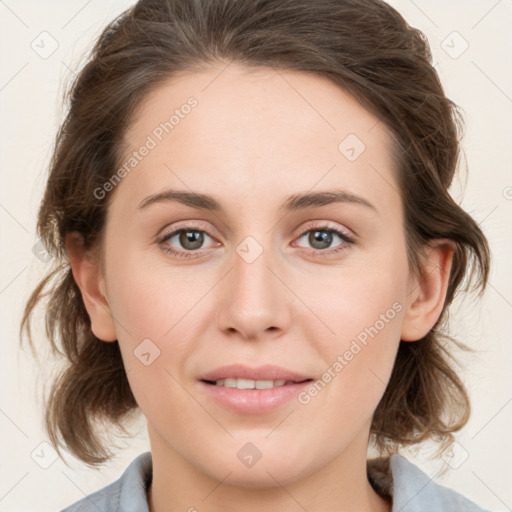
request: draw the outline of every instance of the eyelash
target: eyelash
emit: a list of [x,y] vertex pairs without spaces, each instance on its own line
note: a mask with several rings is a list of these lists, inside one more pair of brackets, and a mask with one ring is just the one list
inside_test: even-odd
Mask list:
[[[300,233],[296,238],[300,238],[312,231],[324,231],[339,236],[344,243],[334,249],[329,250],[315,249],[311,249],[307,251],[310,255],[322,255],[329,256],[340,253],[346,250],[355,243],[354,239],[342,231],[325,224],[315,225]],[[197,257],[194,253],[200,252],[200,250],[189,251],[181,250],[177,250],[166,244],[167,241],[181,232],[199,232],[204,233],[213,238],[203,229],[198,226],[187,225],[174,230],[170,233],[166,233],[159,237],[157,242],[167,254],[185,259],[190,258]]]

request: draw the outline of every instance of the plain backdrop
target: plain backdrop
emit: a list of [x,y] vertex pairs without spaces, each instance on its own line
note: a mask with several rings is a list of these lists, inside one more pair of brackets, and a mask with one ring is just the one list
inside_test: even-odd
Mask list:
[[[0,0],[1,65],[0,70],[1,138],[1,183],[0,194],[1,256],[0,288],[1,368],[0,423],[2,459],[0,478],[0,507],[2,511],[46,512],[58,510],[116,479],[136,454],[149,449],[143,417],[133,426],[133,437],[119,442],[118,456],[96,472],[69,456],[68,465],[56,458],[42,426],[42,395],[52,360],[35,361],[29,350],[20,350],[18,332],[23,306],[30,292],[49,267],[37,252],[35,225],[54,137],[62,116],[61,99],[64,84],[79,68],[82,56],[109,20],[134,3],[130,1],[71,0],[22,1]],[[474,355],[461,358],[463,376],[472,397],[473,411],[470,422],[460,434],[452,457],[445,460],[428,460],[429,446],[407,456],[432,477],[491,510],[512,510],[511,430],[512,422],[511,349],[512,285],[511,256],[512,179],[510,151],[512,144],[512,0],[394,0],[390,2],[412,24],[428,36],[436,66],[447,93],[465,112],[466,127],[462,168],[467,167],[453,185],[452,194],[480,224],[489,240],[494,255],[489,287],[481,302],[470,298],[453,303],[450,331],[477,351]],[[43,319],[34,333],[38,344],[45,345]]]

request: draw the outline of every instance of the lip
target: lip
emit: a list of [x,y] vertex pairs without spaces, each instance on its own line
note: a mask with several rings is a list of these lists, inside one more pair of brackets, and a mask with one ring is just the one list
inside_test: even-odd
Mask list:
[[267,413],[279,408],[292,399],[297,397],[298,394],[313,382],[308,380],[304,382],[292,383],[272,388],[262,389],[242,389],[219,386],[203,381],[197,382],[201,390],[216,401],[220,405],[238,413],[249,414],[254,415]]
[[[216,401],[220,405],[238,413],[249,414],[262,414],[270,412],[282,406],[287,402],[294,398],[314,380],[313,377],[273,365],[267,365],[252,367],[240,364],[233,364],[226,366],[220,367],[204,374],[199,379],[198,384],[201,390]],[[263,389],[242,389],[219,386],[209,383],[221,379],[237,377],[254,380],[286,380],[286,385]]]
[[231,365],[223,366],[206,373],[199,377],[199,380],[206,381],[214,381],[227,378],[236,378],[236,377],[255,380],[279,380],[292,381],[297,383],[308,379],[312,379],[311,375],[306,375],[273,365],[266,365],[255,367],[251,367],[240,364],[233,364]]

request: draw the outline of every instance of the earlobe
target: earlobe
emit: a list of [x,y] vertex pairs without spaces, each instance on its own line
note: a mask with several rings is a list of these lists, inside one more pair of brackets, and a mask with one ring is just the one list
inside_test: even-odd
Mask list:
[[82,298],[90,319],[92,332],[98,338],[107,342],[116,340],[117,336],[113,319],[107,299],[105,280],[101,271],[99,259],[85,249],[82,236],[77,232],[66,234],[66,244],[73,276],[81,292]]
[[422,261],[421,278],[412,280],[412,284],[408,294],[407,304],[402,326],[401,341],[416,341],[425,337],[435,324],[441,315],[445,302],[455,247],[452,241],[443,239],[431,240],[426,249],[427,257]]

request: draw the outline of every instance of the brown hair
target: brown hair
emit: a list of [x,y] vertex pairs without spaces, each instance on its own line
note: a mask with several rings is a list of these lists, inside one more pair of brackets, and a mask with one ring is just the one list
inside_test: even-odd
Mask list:
[[475,221],[447,193],[459,160],[459,138],[463,120],[457,106],[446,97],[433,64],[425,35],[408,25],[399,13],[381,0],[141,0],[110,23],[96,42],[89,60],[65,93],[70,107],[56,138],[46,190],[38,214],[37,231],[56,265],[33,291],[26,305],[19,333],[26,329],[32,347],[30,317],[41,298],[49,296],[46,312],[46,333],[54,353],[67,363],[53,385],[46,404],[46,427],[54,446],[65,446],[75,455],[92,466],[111,457],[99,431],[98,421],[116,425],[137,407],[126,377],[117,342],[105,343],[95,337],[78,287],[72,275],[65,243],[66,233],[79,232],[87,249],[101,247],[109,198],[98,200],[93,193],[113,175],[120,161],[123,137],[138,105],[146,95],[172,76],[218,62],[236,62],[249,66],[268,66],[315,73],[331,80],[354,97],[385,124],[394,138],[399,180],[404,209],[409,267],[421,278],[420,251],[427,241],[444,237],[453,241],[456,247],[444,309],[436,325],[422,340],[413,343],[401,341],[389,384],[373,416],[371,431],[376,447],[383,453],[431,438],[448,447],[453,441],[453,433],[463,427],[469,418],[470,405],[466,389],[452,367],[452,345],[468,349],[463,344],[442,333],[448,307],[466,277],[480,288],[480,294],[485,289],[489,271],[490,252],[486,238]]

